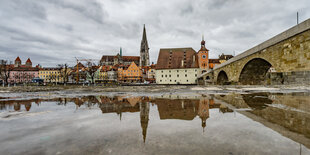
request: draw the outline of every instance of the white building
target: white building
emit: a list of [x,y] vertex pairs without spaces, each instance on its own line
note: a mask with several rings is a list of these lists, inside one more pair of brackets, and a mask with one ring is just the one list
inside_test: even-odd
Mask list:
[[156,74],[156,83],[159,84],[196,84],[197,82],[197,78],[200,74],[201,72],[198,63],[198,57],[195,51],[191,48],[172,48],[170,49],[160,49],[160,50],[156,67],[155,76]]

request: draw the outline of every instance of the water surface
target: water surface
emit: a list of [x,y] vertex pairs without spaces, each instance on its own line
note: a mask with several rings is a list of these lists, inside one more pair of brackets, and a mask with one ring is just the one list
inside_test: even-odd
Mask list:
[[310,95],[306,93],[284,94],[257,93],[253,94],[233,94],[207,94],[185,95],[173,94],[144,96],[125,94],[104,95],[90,94],[66,97],[65,95],[60,97],[32,96],[24,97],[0,97],[0,150],[0,154],[273,154],[310,154]]

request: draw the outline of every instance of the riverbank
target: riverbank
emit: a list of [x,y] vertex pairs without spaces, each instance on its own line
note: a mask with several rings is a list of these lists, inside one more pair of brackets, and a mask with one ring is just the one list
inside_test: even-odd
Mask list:
[[160,85],[138,86],[90,86],[70,85],[66,86],[60,85],[55,86],[18,86],[4,87],[0,87],[0,93],[24,92],[39,92],[62,91],[79,91],[86,92],[90,91],[95,92],[152,92],[150,93],[156,92],[160,93],[165,92],[202,92],[207,91],[207,92],[211,91],[216,92],[287,92],[285,91],[292,92],[310,92],[310,85],[276,85],[272,86],[254,85],[235,85],[221,86],[217,85],[209,86],[185,85]]

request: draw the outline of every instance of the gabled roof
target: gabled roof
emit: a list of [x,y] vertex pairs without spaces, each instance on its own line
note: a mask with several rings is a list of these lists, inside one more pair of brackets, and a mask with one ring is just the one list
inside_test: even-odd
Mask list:
[[27,63],[32,63],[29,57],[26,62]]
[[[156,69],[172,69],[191,68],[199,68],[198,63],[198,58],[196,52],[193,48],[189,47],[187,48],[174,48],[160,49],[160,50],[157,62]],[[183,67],[182,64],[182,60],[183,62]]]
[[14,60],[17,61],[21,62],[21,60],[19,56]]

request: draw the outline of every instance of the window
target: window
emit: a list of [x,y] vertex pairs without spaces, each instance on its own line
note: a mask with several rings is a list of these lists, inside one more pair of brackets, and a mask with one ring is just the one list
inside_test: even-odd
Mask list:
[[202,58],[205,59],[206,57],[206,55],[202,55]]
[[160,72],[163,73],[163,71]]
[[187,70],[184,71],[187,72]]
[[185,77],[187,77],[187,74],[185,74]]
[[197,77],[197,74],[195,74],[195,77]]
[[176,80],[175,81],[176,83]]
[[172,80],[169,81],[172,82]]
[[167,77],[167,75],[164,76]]
[[179,72],[179,70],[176,71]]
[[168,76],[171,77],[171,75]]
[[164,77],[163,74],[162,77]]
[[179,74],[177,74],[177,77],[179,77]]
[[188,83],[188,80],[187,81]]

